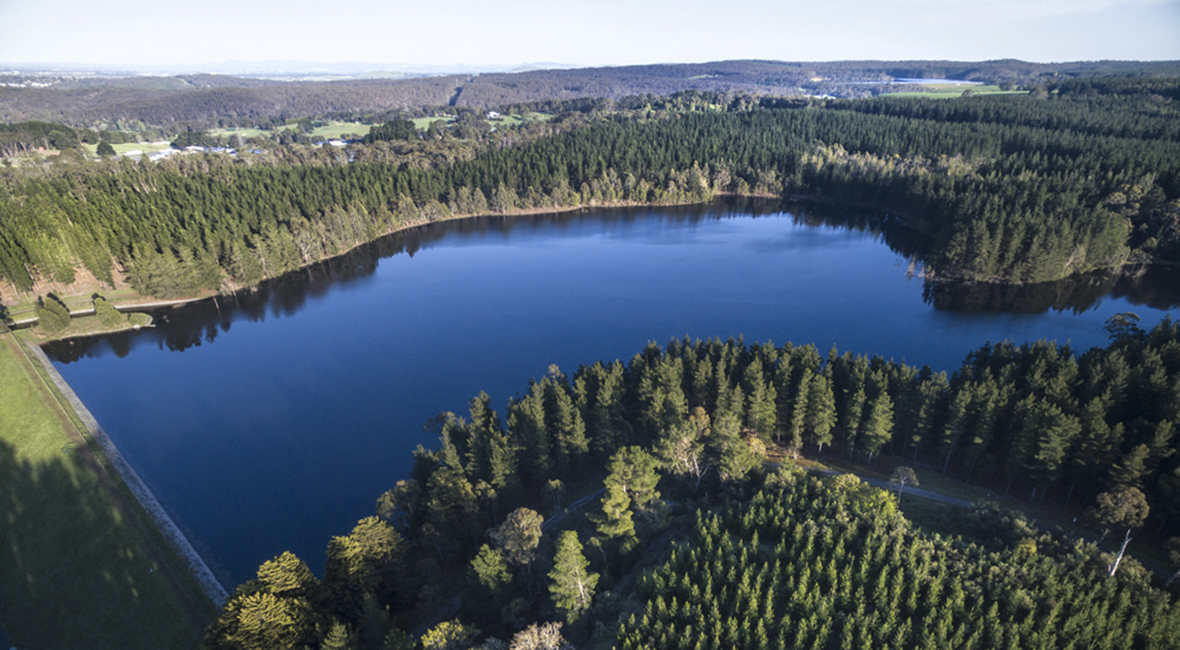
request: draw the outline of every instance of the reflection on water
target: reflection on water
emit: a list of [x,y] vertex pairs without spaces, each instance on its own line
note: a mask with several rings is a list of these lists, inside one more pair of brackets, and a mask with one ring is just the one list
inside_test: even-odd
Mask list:
[[[431,224],[396,233],[336,257],[267,282],[255,290],[153,311],[156,328],[48,343],[45,348],[49,357],[65,364],[83,358],[98,342],[105,342],[117,357],[125,357],[135,345],[155,345],[175,352],[214,342],[220,332],[228,332],[235,320],[255,322],[297,314],[308,300],[324,294],[333,287],[361,283],[374,274],[380,260],[401,254],[412,257],[421,250],[444,241],[460,244],[465,240],[485,241],[490,237],[508,238],[516,230],[585,228],[589,223],[630,223],[649,216],[634,209],[609,209],[507,217],[486,216]],[[1013,285],[953,281],[924,281],[923,300],[938,311],[966,314],[1002,313],[1040,314],[1052,311],[1079,314],[1095,308],[1106,298],[1125,298],[1129,303],[1164,311],[1180,306],[1180,267],[1152,267],[1133,273],[1098,272],[1046,283]],[[919,233],[858,209],[839,206],[790,203],[754,198],[737,198],[724,201],[725,212],[704,211],[698,206],[660,208],[660,216],[667,221],[689,223],[728,218],[730,211],[756,216],[789,214],[794,223],[811,227],[828,227],[869,234],[909,261],[911,270],[919,273],[926,238]],[[799,233],[777,240],[761,240],[750,245],[754,252],[777,253],[823,248],[823,232],[818,230]],[[841,245],[839,239],[825,245]]]
[[[393,234],[357,248],[342,255],[293,272],[236,294],[151,311],[156,328],[72,339],[45,344],[45,351],[53,360],[67,364],[83,358],[97,343],[104,342],[117,357],[125,357],[135,345],[155,345],[175,352],[213,342],[237,320],[258,321],[295,315],[309,299],[320,297],[333,287],[362,283],[374,274],[380,260],[402,254],[412,257],[421,250],[444,241],[457,246],[465,241],[484,242],[496,238],[507,239],[514,231],[592,229],[598,224],[631,223],[651,217],[646,211],[620,208],[507,217],[487,216],[434,223]],[[925,238],[911,230],[891,226],[863,211],[837,206],[819,206],[744,197],[723,200],[723,211],[702,210],[701,206],[676,206],[659,208],[659,217],[673,224],[690,224],[733,218],[733,214],[783,217],[786,211],[793,223],[814,228],[822,226],[871,235],[905,257],[917,259]],[[757,242],[750,247],[767,253],[817,248],[818,231],[804,232],[777,242]]]
[[1101,272],[1075,276],[1056,282],[1014,285],[962,282],[926,282],[923,292],[924,301],[938,310],[963,313],[999,313],[1040,314],[1052,311],[1080,314],[1095,308],[1106,298],[1122,298],[1133,304],[1164,311],[1180,306],[1180,267],[1152,267],[1131,273]]

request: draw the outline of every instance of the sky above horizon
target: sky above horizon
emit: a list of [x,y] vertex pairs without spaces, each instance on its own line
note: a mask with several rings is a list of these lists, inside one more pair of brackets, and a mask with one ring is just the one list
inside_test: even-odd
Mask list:
[[337,2],[212,0],[191,4],[136,0],[0,0],[0,64],[51,63],[144,66],[196,65],[238,61],[293,61],[480,66],[552,63],[590,66],[748,59],[799,61],[940,59],[971,61],[1010,58],[1041,62],[1093,60],[1180,60],[1180,0],[826,0],[732,0],[722,3],[699,0],[501,0],[497,2],[454,0],[445,4],[370,0],[342,0]]

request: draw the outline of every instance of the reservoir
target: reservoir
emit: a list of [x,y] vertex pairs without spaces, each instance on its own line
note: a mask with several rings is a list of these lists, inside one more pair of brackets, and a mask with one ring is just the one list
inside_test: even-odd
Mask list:
[[650,341],[742,337],[747,342],[815,344],[825,356],[831,347],[954,372],[968,352],[989,341],[1051,339],[1082,350],[1108,341],[1102,324],[1113,314],[1134,310],[1149,328],[1180,303],[1180,275],[1156,268],[1136,278],[1089,276],[1054,284],[1017,287],[934,285],[923,280],[914,256],[922,250],[922,237],[889,224],[889,218],[805,205],[734,201],[701,206],[599,210],[523,217],[488,217],[434,224],[398,234],[270,283],[259,290],[154,313],[158,328],[47,345],[56,366],[230,590],[283,550],[292,550],[320,573],[326,542],[374,511],[377,496],[407,476],[414,447],[435,442],[422,424],[443,410],[466,416],[467,400],[485,390],[499,409],[554,363],[568,374],[599,359],[627,361]]

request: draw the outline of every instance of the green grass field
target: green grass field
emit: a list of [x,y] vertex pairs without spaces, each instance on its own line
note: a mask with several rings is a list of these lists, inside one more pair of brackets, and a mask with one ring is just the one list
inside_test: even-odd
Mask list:
[[[318,136],[327,139],[336,139],[348,134],[364,137],[371,129],[372,125],[342,122],[332,122],[322,126],[314,128],[309,137]],[[238,134],[245,138],[249,138],[261,136],[268,137],[274,132],[258,129],[216,129],[208,131],[211,136],[221,137],[229,135]],[[280,130],[296,128],[294,124],[283,126]]]
[[964,91],[969,90],[975,95],[1018,94],[1027,94],[1027,91],[1005,91],[994,85],[958,84],[925,84],[922,91],[909,92],[885,93],[881,96],[894,97],[912,97],[935,98],[940,99],[961,97]]
[[[121,155],[131,151],[139,151],[150,154],[170,148],[169,142],[157,142],[155,143],[129,143],[113,144],[112,147],[117,153]],[[97,144],[84,144],[83,147],[87,153],[93,156],[96,155]]]
[[411,120],[414,124],[415,128],[419,130],[424,130],[428,129],[431,123],[438,121],[444,122],[443,127],[455,121],[455,118],[451,117],[425,117],[423,118],[415,118]]
[[362,137],[368,134],[372,127],[372,125],[361,124],[357,123],[334,123],[315,128],[310,135],[313,137],[318,136],[328,139],[337,139],[349,134],[356,135]]
[[12,333],[0,335],[0,510],[0,618],[15,646],[25,648],[192,648],[199,644],[202,625],[215,613],[211,605],[199,595],[192,577],[177,571],[178,561],[162,544],[157,532],[139,523],[143,513],[110,485],[68,414],[61,407],[42,370],[26,356]]
[[209,134],[216,137],[221,137],[234,134],[238,134],[245,138],[251,138],[261,136],[269,136],[271,132],[267,130],[252,128],[242,128],[240,129],[216,129],[208,131]]

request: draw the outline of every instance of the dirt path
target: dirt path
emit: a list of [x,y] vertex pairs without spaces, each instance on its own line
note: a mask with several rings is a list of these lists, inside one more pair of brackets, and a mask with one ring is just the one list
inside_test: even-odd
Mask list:
[[[74,411],[111,464],[120,475],[128,489],[146,512],[158,530],[184,562],[206,597],[218,608],[222,607],[228,598],[227,592],[141,479],[123,457],[108,436],[39,347],[31,344],[25,346],[29,351],[31,359],[39,363]],[[113,497],[118,501],[123,500],[114,486],[110,486]],[[98,476],[105,477],[105,472],[101,466],[95,468]],[[169,563],[158,557],[161,566],[169,567]],[[95,464],[100,465],[98,460],[87,454]],[[89,449],[81,440],[83,449]],[[178,593],[185,593],[183,589],[178,589]]]
[[[970,508],[973,504],[972,502],[913,487],[907,487],[902,494],[924,498],[954,506]],[[895,491],[895,487],[887,481],[863,477],[854,473],[831,469],[817,470],[823,474],[833,476],[845,474],[851,474],[868,484],[891,492]]]
[[[973,504],[972,502],[913,487],[906,487],[903,492],[903,496],[915,496],[955,506],[970,508]],[[895,491],[895,489],[888,481],[859,477],[863,481],[870,485],[890,491]]]
[[575,501],[566,507],[561,512],[550,518],[544,521],[541,528],[543,533],[552,531],[563,519],[567,515],[581,509],[599,497],[604,493],[605,488],[602,488],[590,494]]

